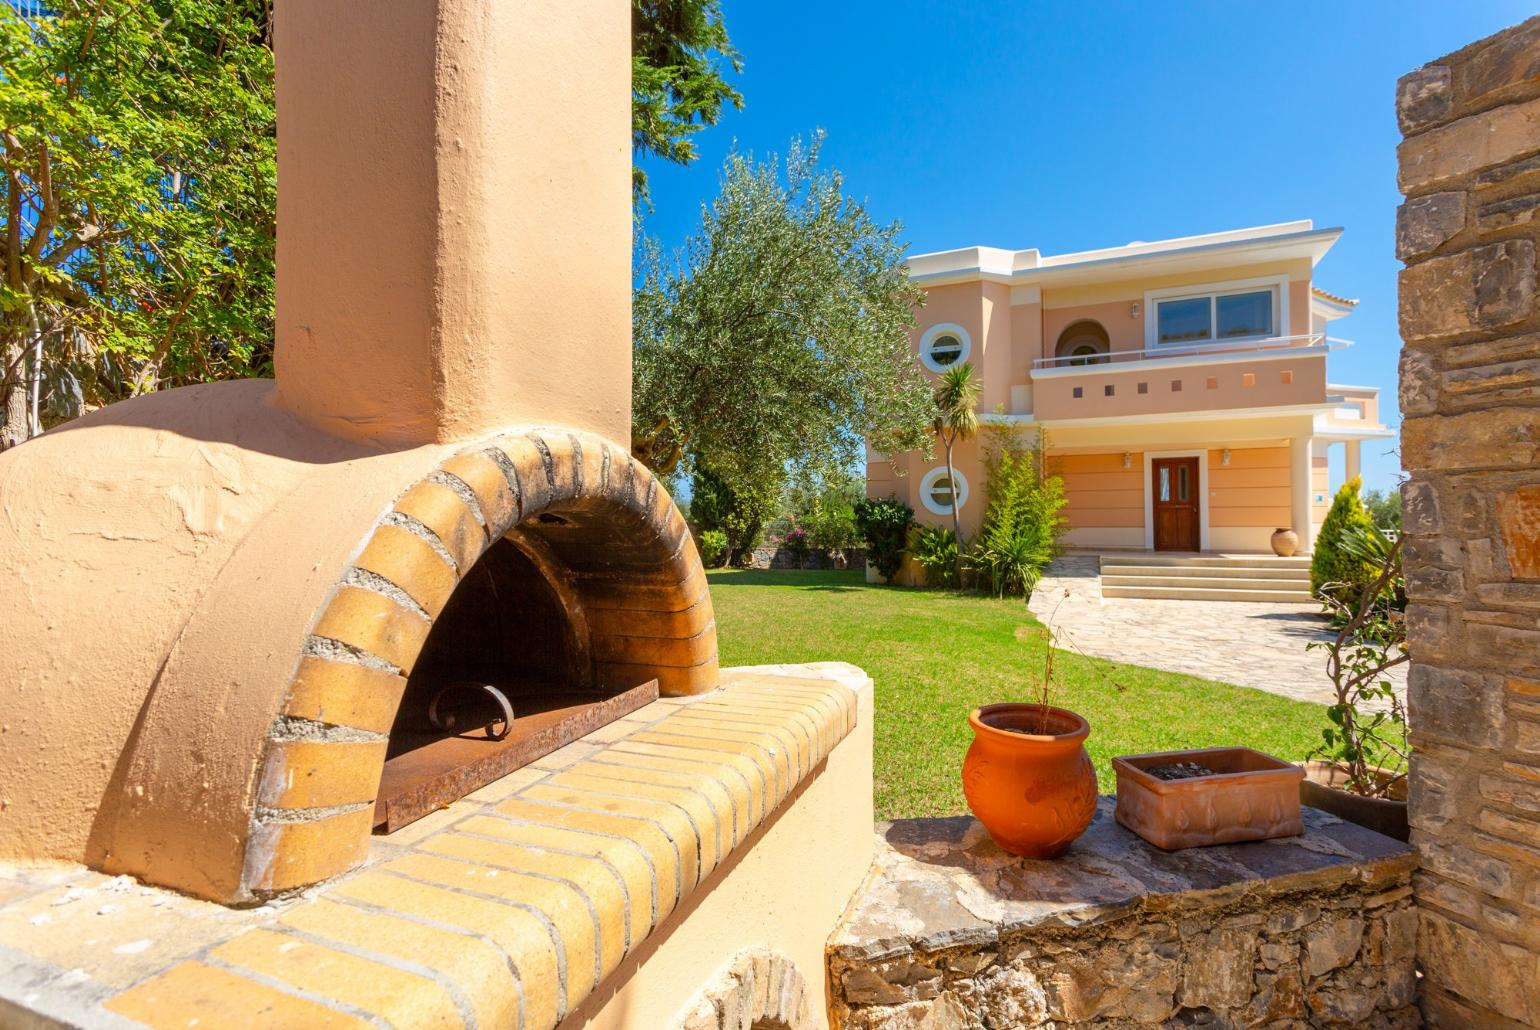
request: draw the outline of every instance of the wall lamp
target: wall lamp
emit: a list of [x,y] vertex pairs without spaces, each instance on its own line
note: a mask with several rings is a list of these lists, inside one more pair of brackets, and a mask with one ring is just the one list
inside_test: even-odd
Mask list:
[[1126,470],[1131,468],[1132,462],[1132,456],[1130,452],[1124,452],[1122,455],[1122,467]]
[[1222,450],[1221,459],[1222,465],[1229,466],[1231,462],[1231,453],[1230,449],[1226,448]]

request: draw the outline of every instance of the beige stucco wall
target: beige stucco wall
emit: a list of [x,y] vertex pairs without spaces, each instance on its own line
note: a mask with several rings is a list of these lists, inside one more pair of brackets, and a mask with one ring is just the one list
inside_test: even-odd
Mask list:
[[1290,518],[1289,452],[1287,447],[1231,448],[1229,466],[1225,465],[1223,448],[1208,452],[1210,526],[1224,528],[1265,528],[1269,535],[1276,528],[1288,526]]
[[1123,452],[1094,454],[1054,455],[1048,466],[1063,479],[1068,502],[1064,511],[1077,542],[1087,537],[1087,530],[1139,530],[1137,546],[1142,545],[1145,489],[1142,452],[1129,452],[1129,467],[1124,469]]
[[1261,352],[1239,359],[1229,356],[1191,364],[1134,368],[1115,365],[1079,367],[1070,374],[1041,375],[1033,381],[1033,415],[1042,421],[1162,414],[1316,404],[1324,402],[1326,386],[1326,356],[1320,352],[1279,357]]
[[[1144,321],[1141,313],[1136,317],[1130,315],[1132,299],[1119,299],[1110,301],[1055,307],[1045,305],[1042,316],[1043,357],[1054,357],[1060,337],[1069,326],[1080,321],[1089,320],[1096,322],[1107,332],[1112,350],[1116,352],[1137,351],[1144,348]],[[1045,300],[1053,296],[1053,292],[1045,291]]]
[[769,949],[795,962],[814,998],[810,1007],[816,1026],[827,1027],[823,946],[868,869],[874,852],[872,789],[873,690],[869,679],[860,687],[857,725],[816,772],[657,930],[561,1025],[561,1030],[634,1030],[677,1026],[703,986],[736,955],[746,949]]
[[[1233,268],[1119,280],[1094,284],[1043,289],[1043,300],[1045,323],[1044,346],[1050,351],[1057,340],[1057,332],[1048,331],[1049,318],[1059,330],[1082,317],[1101,321],[1114,340],[1139,341],[1126,349],[1144,348],[1144,326],[1148,313],[1143,299],[1146,291],[1221,283],[1226,281],[1288,275],[1289,335],[1310,332],[1309,296],[1313,269],[1308,259],[1250,264]],[[1131,316],[1129,304],[1140,303],[1139,315]]]
[[620,0],[565,4],[490,4],[477,0],[398,4],[377,2],[278,4],[275,47],[279,121],[276,358],[281,404],[336,435],[404,444],[453,439],[522,420],[559,423],[621,441],[630,439],[630,8]]
[[[0,455],[0,583],[0,620],[12,645],[0,649],[6,743],[0,753],[0,853],[10,857],[61,858],[93,864],[153,853],[196,880],[202,867],[229,867],[245,840],[255,765],[316,611],[333,589],[339,571],[394,496],[450,452],[437,446],[388,453],[323,434],[272,405],[273,382],[253,380],[182,388],[115,404]],[[150,803],[185,794],[182,811],[202,829],[190,838],[129,811],[147,797]],[[158,731],[177,743],[153,750],[134,746]]]

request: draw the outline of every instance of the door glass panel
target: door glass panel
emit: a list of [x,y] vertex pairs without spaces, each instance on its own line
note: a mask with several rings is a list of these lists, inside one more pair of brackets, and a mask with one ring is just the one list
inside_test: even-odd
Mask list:
[[1178,500],[1184,502],[1189,500],[1189,470],[1188,466],[1184,465],[1178,468]]
[[1170,471],[1169,467],[1163,466],[1158,469],[1159,484],[1158,487],[1158,494],[1160,502],[1169,502],[1171,499],[1171,494]]

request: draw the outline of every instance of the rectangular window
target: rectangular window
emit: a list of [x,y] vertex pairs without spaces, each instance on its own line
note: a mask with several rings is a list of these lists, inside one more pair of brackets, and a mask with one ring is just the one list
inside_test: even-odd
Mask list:
[[1276,334],[1276,287],[1168,299],[1156,301],[1156,342],[1163,345],[1187,343],[1221,342],[1225,340],[1264,337]]
[[1266,290],[1239,294],[1220,295],[1216,297],[1217,337],[1221,339],[1270,335],[1273,330],[1273,290]]

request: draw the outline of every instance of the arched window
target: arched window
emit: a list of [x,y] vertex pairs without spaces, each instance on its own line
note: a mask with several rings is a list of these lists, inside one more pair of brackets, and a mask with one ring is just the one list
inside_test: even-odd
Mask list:
[[1059,363],[1070,365],[1084,365],[1109,361],[1110,338],[1101,324],[1093,320],[1080,320],[1066,327],[1059,337],[1055,349],[1056,358],[1068,359]]
[[967,360],[972,345],[968,333],[959,325],[947,323],[931,326],[921,337],[919,353],[923,365],[929,370],[938,374],[955,365]]
[[967,480],[961,472],[954,470],[950,479],[944,466],[927,471],[920,484],[920,499],[925,508],[933,514],[947,516],[952,514],[955,507],[958,511],[967,503],[969,492]]

